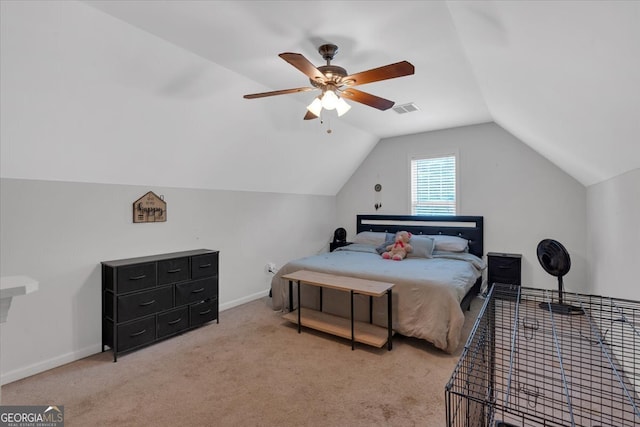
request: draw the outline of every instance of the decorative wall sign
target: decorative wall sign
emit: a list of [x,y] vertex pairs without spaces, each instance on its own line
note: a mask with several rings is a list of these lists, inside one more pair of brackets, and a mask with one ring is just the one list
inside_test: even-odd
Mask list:
[[166,203],[163,199],[163,196],[158,196],[151,191],[150,191],[133,203],[133,222],[136,223],[159,222],[166,222],[167,211],[166,207]]

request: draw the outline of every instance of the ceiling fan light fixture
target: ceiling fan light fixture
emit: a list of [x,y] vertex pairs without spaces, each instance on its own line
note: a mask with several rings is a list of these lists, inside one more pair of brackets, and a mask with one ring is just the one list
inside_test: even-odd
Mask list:
[[319,117],[323,106],[322,101],[318,98],[320,97],[316,97],[311,104],[307,106],[307,110],[314,114],[314,115]]
[[336,107],[337,114],[339,117],[343,115],[351,109],[351,107],[343,98],[339,98]]
[[324,44],[317,49],[327,64],[317,67],[301,54],[290,52],[281,53],[278,56],[303,73],[309,80],[310,87],[301,87],[244,95],[244,99],[252,99],[317,90],[323,91],[307,108],[304,120],[318,118],[323,108],[329,110],[337,110],[338,116],[343,116],[351,107],[339,97],[340,93],[352,101],[384,111],[394,106],[394,102],[353,88],[355,86],[412,75],[415,71],[414,65],[406,61],[402,61],[353,74],[349,74],[343,67],[330,64],[338,50],[337,46],[332,44]]
[[328,110],[332,110],[335,109],[338,103],[339,99],[338,97],[333,90],[326,90],[323,95],[322,98],[322,107]]

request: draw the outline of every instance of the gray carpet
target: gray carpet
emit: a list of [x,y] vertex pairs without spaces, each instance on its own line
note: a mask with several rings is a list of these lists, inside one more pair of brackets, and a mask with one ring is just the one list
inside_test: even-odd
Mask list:
[[455,355],[445,354],[424,341],[400,336],[395,337],[392,351],[359,345],[352,352],[349,341],[306,329],[299,335],[295,326],[281,319],[270,307],[270,299],[266,297],[220,313],[220,324],[213,323],[138,351],[119,356],[117,363],[112,363],[112,352],[101,353],[2,387],[2,405],[65,405],[65,426],[177,426],[443,426],[445,422],[444,389],[483,301],[477,298],[466,316],[463,342]]

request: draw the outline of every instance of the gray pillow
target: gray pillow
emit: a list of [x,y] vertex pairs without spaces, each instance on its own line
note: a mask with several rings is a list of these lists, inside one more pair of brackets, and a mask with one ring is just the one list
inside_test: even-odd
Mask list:
[[376,248],[376,252],[377,251],[379,255],[387,251],[387,246],[395,243],[395,234],[391,233],[386,233],[386,237],[384,243],[383,243]]
[[435,250],[441,251],[456,252],[464,252],[468,251],[468,240],[460,237],[455,236],[443,235],[433,235],[429,237],[435,238]]
[[388,233],[382,232],[374,232],[364,231],[366,232],[361,232],[356,235],[353,239],[353,243],[364,244],[375,246],[381,245],[386,239]]
[[409,242],[413,250],[407,254],[407,258],[432,258],[432,254],[434,249],[435,244],[435,240],[431,237],[427,236],[413,235],[412,236]]

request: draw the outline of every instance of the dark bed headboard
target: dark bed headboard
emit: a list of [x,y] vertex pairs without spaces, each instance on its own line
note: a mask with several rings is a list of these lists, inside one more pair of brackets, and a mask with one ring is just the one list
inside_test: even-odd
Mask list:
[[469,240],[469,252],[481,258],[483,254],[483,216],[422,216],[400,215],[357,215],[357,232],[370,231],[396,233],[394,232],[405,230],[417,235],[435,235],[440,234],[458,236]]

